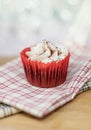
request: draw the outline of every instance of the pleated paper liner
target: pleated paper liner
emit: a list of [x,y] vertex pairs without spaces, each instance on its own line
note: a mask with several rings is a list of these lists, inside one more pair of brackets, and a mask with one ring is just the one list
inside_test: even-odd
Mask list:
[[30,51],[30,48],[26,48],[19,54],[21,54],[21,58],[24,68],[26,77],[29,83],[33,85],[33,86],[42,87],[46,88],[55,87],[63,83],[66,79],[67,72],[68,68],[69,59],[70,57],[70,53],[68,53],[68,55],[62,60],[57,61],[57,62],[55,61],[47,63],[46,64],[40,61],[35,61],[28,59],[27,55],[26,54],[27,51]]

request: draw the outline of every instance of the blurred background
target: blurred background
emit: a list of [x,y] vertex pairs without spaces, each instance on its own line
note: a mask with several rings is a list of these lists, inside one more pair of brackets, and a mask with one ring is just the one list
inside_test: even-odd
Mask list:
[[66,43],[66,42],[74,44],[75,43],[82,44],[90,44],[91,40],[90,41],[91,31],[91,0],[0,0],[0,56],[11,56],[18,55],[21,50],[26,47],[31,45],[32,44],[37,42],[41,42],[44,38],[45,39],[52,41]]

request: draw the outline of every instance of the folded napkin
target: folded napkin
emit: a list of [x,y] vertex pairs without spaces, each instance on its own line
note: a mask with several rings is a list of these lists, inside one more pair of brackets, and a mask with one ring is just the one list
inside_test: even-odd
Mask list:
[[[82,47],[76,45],[75,44],[73,49],[70,48],[71,54],[71,55],[68,72],[66,81],[61,85],[57,87],[53,88],[40,88],[30,85],[27,81],[24,72],[22,64],[20,58],[8,63],[0,68],[0,102],[3,103],[10,105],[20,110],[30,114],[39,118],[40,118],[45,116],[59,107],[74,99],[77,94],[82,91],[82,87],[91,77],[91,61],[90,57],[91,57],[90,53],[91,51],[91,47],[86,47],[88,46]],[[86,84],[84,88],[83,90],[85,90],[86,86]]]
[[[2,118],[16,114],[22,111],[20,110],[15,108],[9,105],[8,105],[1,103],[0,106],[0,118]],[[91,89],[91,79],[85,83],[81,89],[80,89],[78,94],[86,91]]]

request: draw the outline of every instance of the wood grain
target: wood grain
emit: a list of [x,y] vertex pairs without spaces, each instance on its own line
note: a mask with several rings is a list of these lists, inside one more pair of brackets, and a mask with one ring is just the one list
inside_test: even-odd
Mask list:
[[[91,90],[88,91],[83,93],[77,96],[74,100],[67,104],[62,107],[49,115],[46,118],[42,119],[37,119],[29,115],[24,113],[20,113],[9,117],[4,118],[0,120],[0,130],[91,130]],[[0,64],[6,63],[6,62],[11,60],[14,58],[5,58],[1,61],[0,59]]]

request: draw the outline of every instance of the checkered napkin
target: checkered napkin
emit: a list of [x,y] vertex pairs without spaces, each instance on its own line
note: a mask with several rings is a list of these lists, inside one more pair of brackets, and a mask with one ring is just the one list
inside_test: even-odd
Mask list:
[[[3,118],[8,116],[13,115],[17,113],[21,112],[21,110],[15,108],[9,105],[1,103],[0,106],[0,118]],[[86,82],[80,90],[78,94],[86,91],[91,89],[91,78],[90,80]]]
[[[66,81],[61,85],[57,87],[53,88],[40,88],[30,85],[27,81],[24,72],[22,64],[20,58],[8,63],[0,68],[0,102],[3,103],[10,105],[18,109],[37,117],[40,118],[45,116],[56,109],[57,108],[65,104],[73,99],[82,89],[81,89],[85,82],[86,83],[91,77],[91,61],[90,57],[91,57],[90,53],[91,51],[91,47],[83,47],[83,48],[79,46],[79,47],[74,45],[74,48],[71,50],[70,48],[71,54],[71,55],[68,72]],[[74,50],[75,48],[75,52]]]

